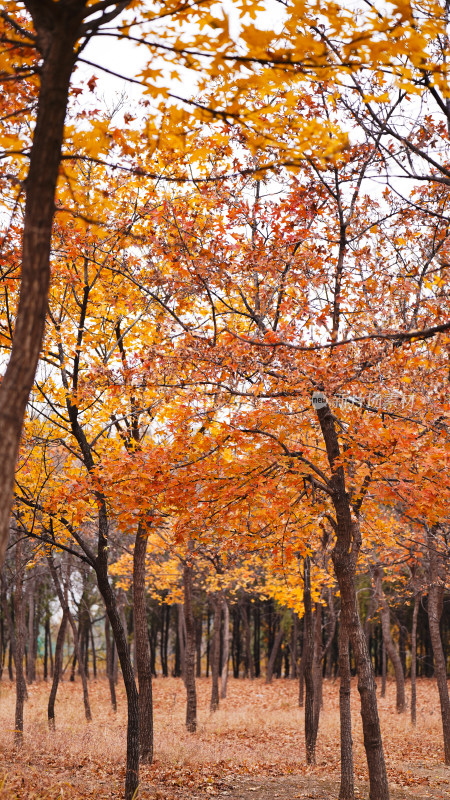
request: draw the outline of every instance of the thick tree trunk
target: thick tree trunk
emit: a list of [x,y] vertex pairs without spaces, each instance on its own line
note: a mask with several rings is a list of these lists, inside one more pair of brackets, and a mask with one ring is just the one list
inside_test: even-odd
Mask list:
[[21,746],[23,742],[23,712],[25,697],[25,679],[23,666],[25,637],[25,613],[23,591],[24,569],[25,567],[22,540],[19,535],[16,541],[15,560],[15,570],[16,574],[14,602],[14,608],[16,635],[16,695],[15,718],[15,742],[16,746]]
[[153,757],[153,714],[151,652],[148,633],[145,584],[146,564],[145,565],[148,536],[143,524],[139,521],[135,542],[133,562],[133,612],[136,661],[139,685],[139,737],[140,755],[143,763],[152,763]]
[[347,632],[341,622],[339,633],[339,661],[340,683],[339,699],[340,715],[341,770],[339,800],[354,800],[354,784],[353,751],[351,714],[351,681],[349,651],[349,641]]
[[224,598],[223,605],[223,626],[222,649],[221,683],[221,698],[225,699],[227,695],[228,666],[229,658],[229,609],[227,601]]
[[403,713],[406,709],[405,686],[405,678],[402,665],[399,654],[391,636],[390,627],[390,611],[382,587],[382,572],[381,568],[377,566],[373,572],[375,593],[376,599],[380,607],[380,613],[382,628],[384,647],[393,665],[395,674],[397,694],[396,699],[396,709],[398,713]]
[[189,732],[195,732],[197,725],[197,705],[195,673],[196,661],[196,629],[192,603],[192,565],[186,562],[183,569],[184,599],[184,614],[186,629],[185,668],[185,683],[187,696],[186,713],[186,727]]
[[48,724],[51,729],[55,729],[55,704],[58,687],[62,672],[63,649],[67,623],[67,617],[64,611],[58,632],[56,641],[54,661],[54,671],[52,685],[49,697],[47,714],[48,716]]
[[220,660],[220,641],[221,621],[222,599],[221,594],[216,594],[213,601],[214,609],[213,636],[211,650],[211,660],[212,686],[210,706],[211,713],[216,711],[219,706],[219,682]]
[[15,472],[15,466],[26,406],[33,383],[43,338],[47,306],[50,271],[49,261],[52,226],[55,204],[54,200],[59,167],[70,80],[75,61],[74,49],[86,4],[70,4],[65,12],[58,7],[62,4],[41,4],[33,2],[31,8],[38,44],[43,48],[43,57],[39,72],[40,84],[36,117],[27,178],[25,183],[26,195],[23,229],[20,295],[10,359],[0,386],[0,563],[3,563],[9,532],[9,520]]
[[376,689],[372,665],[359,615],[356,591],[356,566],[361,545],[361,535],[358,520],[350,505],[349,496],[346,490],[344,469],[340,462],[340,448],[334,418],[326,401],[318,407],[317,414],[325,444],[332,476],[328,485],[336,516],[335,527],[336,540],[332,555],[333,564],[341,595],[341,618],[348,633],[355,660],[358,677],[358,690],[360,694],[364,744],[368,766],[370,790],[369,794],[370,800],[388,800],[389,792],[380,727],[376,695]]
[[445,764],[450,766],[450,701],[446,670],[446,661],[443,648],[440,630],[440,622],[442,611],[446,575],[445,560],[448,556],[441,557],[439,550],[439,544],[436,530],[427,528],[427,540],[429,563],[428,621],[433,651],[435,678],[438,686],[443,733],[444,753]]
[[415,593],[411,637],[411,722],[414,727],[416,724],[416,710],[417,706],[416,697],[416,680],[417,658],[417,630],[418,614],[420,602],[420,593]]

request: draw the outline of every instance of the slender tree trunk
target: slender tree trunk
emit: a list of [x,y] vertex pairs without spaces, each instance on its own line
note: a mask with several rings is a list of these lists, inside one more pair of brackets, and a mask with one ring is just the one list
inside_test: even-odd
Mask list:
[[315,755],[316,737],[314,727],[314,688],[313,665],[313,652],[314,648],[313,633],[313,621],[311,595],[310,557],[306,556],[304,560],[304,627],[303,646],[304,652],[303,669],[305,688],[305,737],[306,759],[308,764],[315,764]]
[[35,649],[34,643],[35,623],[35,585],[34,576],[28,579],[26,595],[28,603],[28,649],[27,672],[27,682],[30,684],[36,680],[36,672]]
[[281,621],[278,617],[279,626],[276,634],[273,640],[273,644],[267,664],[266,677],[265,683],[267,684],[271,683],[273,676],[275,663],[282,640],[284,635],[284,631],[281,624]]
[[140,754],[143,763],[152,763],[154,742],[153,737],[153,711],[151,653],[148,633],[145,584],[146,564],[146,555],[148,536],[143,523],[139,521],[135,542],[133,562],[133,603],[134,629],[136,661],[139,685],[139,732]]
[[221,698],[225,699],[227,695],[228,666],[229,664],[229,607],[227,602],[224,598],[223,605],[223,638],[222,657],[221,680]]
[[200,608],[195,618],[195,630],[196,652],[196,677],[201,678],[201,669],[202,647],[202,642],[203,620],[202,609]]
[[186,727],[189,732],[195,732],[197,725],[197,705],[195,673],[196,659],[196,629],[192,603],[192,565],[186,561],[183,570],[184,596],[184,614],[186,629],[185,668],[185,683],[187,696],[186,713]]
[[[14,625],[12,618],[10,606],[8,602],[7,595],[6,581],[3,570],[2,581],[2,606],[8,629],[10,645],[10,653],[15,665],[16,663],[16,641]],[[11,674],[10,677],[12,681]]]
[[382,675],[381,694],[381,698],[385,698],[386,694],[387,672],[387,653],[384,639],[381,632],[381,671]]
[[105,633],[106,655],[106,672],[108,680],[110,692],[111,703],[113,711],[117,712],[117,703],[114,676],[114,643],[111,643],[110,630],[110,624],[107,614],[105,617]]
[[358,678],[358,690],[360,694],[364,744],[368,766],[370,790],[369,794],[370,800],[389,800],[389,792],[377,704],[375,683],[372,665],[359,615],[356,591],[356,566],[361,545],[361,532],[355,510],[350,507],[349,496],[346,490],[344,469],[340,462],[340,450],[334,417],[326,401],[316,410],[327,452],[328,459],[332,475],[329,481],[329,489],[336,515],[335,528],[336,540],[332,554],[332,558],[341,596],[341,617],[347,631],[355,659]]
[[48,724],[51,729],[55,730],[55,704],[58,687],[62,672],[63,650],[65,636],[67,624],[67,617],[64,611],[58,632],[56,641],[54,661],[54,669],[52,685],[49,697],[47,715],[48,713]]
[[414,605],[411,636],[411,722],[413,726],[416,726],[416,709],[417,705],[416,700],[416,679],[417,657],[417,626],[420,601],[420,594],[416,592],[414,600]]
[[440,622],[442,611],[445,586],[445,565],[444,560],[440,555],[436,529],[427,528],[427,540],[429,563],[428,620],[433,652],[435,675],[438,687],[440,702],[443,735],[445,764],[450,766],[450,700],[447,680],[446,665],[440,630]]
[[16,581],[15,585],[14,606],[16,634],[16,696],[15,719],[15,742],[16,746],[21,746],[23,742],[23,712],[25,697],[25,679],[23,666],[25,635],[25,615],[23,591],[24,569],[24,559],[22,539],[18,536],[16,541],[15,560]]
[[347,632],[341,622],[339,633],[339,662],[340,684],[339,702],[340,708],[340,732],[341,754],[341,770],[339,800],[354,800],[354,784],[353,751],[351,709],[350,699],[351,695],[351,680],[349,654],[349,641]]
[[246,663],[248,666],[248,673],[251,680],[253,680],[255,676],[254,662],[251,650],[251,633],[249,621],[245,599],[242,599],[239,605],[240,612],[243,622],[246,659]]
[[213,599],[214,609],[213,634],[211,659],[212,687],[210,706],[211,713],[216,711],[219,706],[219,681],[220,659],[220,642],[221,620],[222,598],[221,594],[217,593]]
[[186,624],[184,614],[184,609],[183,604],[179,603],[177,605],[177,624],[179,648],[180,668],[181,676],[185,682],[185,658],[186,636]]
[[[78,659],[83,692],[83,698],[85,713],[85,717],[88,722],[92,720],[89,698],[87,679],[82,659],[80,657],[80,647],[77,626],[69,607],[67,596],[67,586],[63,591],[52,556],[49,554],[47,557],[50,571],[58,598],[64,614],[71,627],[75,652]],[[69,580],[70,572],[67,576],[67,580]]]
[[382,569],[378,566],[373,570],[375,593],[377,601],[380,606],[380,613],[384,645],[388,655],[393,665],[396,681],[397,696],[396,697],[396,708],[398,713],[403,713],[406,709],[405,686],[405,678],[402,665],[399,654],[391,636],[390,627],[390,611],[382,587]]
[[297,664],[298,654],[297,650],[298,638],[298,616],[296,612],[292,610],[292,619],[291,638],[290,643],[291,659],[291,663],[290,676],[293,680],[297,678]]
[[314,741],[316,744],[319,726],[320,712],[322,705],[322,622],[323,611],[321,603],[315,603],[314,626],[314,643],[313,666],[314,700],[314,716],[313,720],[314,730]]
[[299,668],[299,690],[298,703],[300,708],[304,707],[304,669],[306,652],[305,647],[305,622],[303,617],[302,631],[301,638],[302,645],[301,650],[301,654]]
[[89,627],[91,647],[92,657],[93,676],[95,680],[97,677],[97,661],[95,643],[94,632],[93,625],[91,620],[89,620]]
[[127,727],[127,760],[125,784],[125,800],[133,800],[139,784],[139,700],[127,637],[120,616],[115,594],[108,580],[107,567],[107,527],[101,522],[106,529],[101,536],[100,552],[95,563],[95,567],[99,589],[102,595],[109,618],[120,662],[127,698],[127,710],[128,714]]

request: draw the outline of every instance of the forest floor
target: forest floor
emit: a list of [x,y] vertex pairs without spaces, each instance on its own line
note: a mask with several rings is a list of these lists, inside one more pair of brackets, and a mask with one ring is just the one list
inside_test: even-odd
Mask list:
[[[188,734],[184,729],[185,693],[181,679],[159,678],[154,681],[155,721],[155,763],[141,769],[140,800],[277,800],[337,800],[339,784],[339,751],[338,682],[324,682],[324,703],[318,739],[316,766],[305,766],[303,710],[298,708],[296,681],[280,679],[267,686],[260,680],[229,680],[228,695],[214,715],[209,714],[210,680],[198,680],[199,727],[197,734]],[[50,686],[43,681],[29,687],[29,699],[25,708],[24,745],[19,752],[13,746],[14,688],[4,676],[0,686],[0,800],[114,800],[122,797],[126,732],[126,708],[123,687],[118,687],[119,710],[116,715],[111,709],[106,680],[91,681],[89,688],[94,722],[85,723],[80,682],[65,681],[60,686],[56,708],[56,731],[49,732],[46,721],[46,706]],[[450,800],[450,769],[444,766],[441,728],[437,690],[433,680],[420,680],[418,688],[417,728],[411,726],[408,714],[398,716],[395,710],[395,685],[389,681],[386,699],[379,699],[380,712],[392,800]],[[356,682],[352,688],[354,735],[356,798],[368,798],[367,772],[363,748]]]

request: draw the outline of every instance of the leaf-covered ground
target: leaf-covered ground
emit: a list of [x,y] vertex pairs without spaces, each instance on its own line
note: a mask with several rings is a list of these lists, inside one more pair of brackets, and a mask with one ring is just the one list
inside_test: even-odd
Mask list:
[[[305,766],[303,713],[297,704],[298,683],[288,680],[276,680],[268,687],[262,680],[230,680],[227,698],[213,716],[209,712],[210,681],[198,680],[199,708],[199,731],[193,736],[184,730],[185,692],[181,680],[158,678],[154,683],[155,707],[155,763],[141,770],[141,799],[148,800],[204,800],[212,796],[220,800],[296,800],[300,799],[335,800],[338,794],[339,761],[338,682],[325,684],[324,707],[319,734],[316,766]],[[57,703],[56,732],[48,732],[46,720],[46,705],[50,686],[44,682],[29,687],[29,698],[25,711],[25,733],[23,749],[16,751],[13,745],[14,689],[4,677],[0,687],[0,744],[3,756],[0,774],[0,800],[76,800],[121,798],[123,784],[126,724],[124,692],[119,686],[119,711],[115,715],[110,708],[107,682],[102,680],[90,682],[90,692],[94,721],[88,725],[84,719],[80,684],[66,681],[61,685]],[[379,702],[389,776],[393,800],[419,798],[435,800],[450,800],[450,769],[444,766],[437,692],[433,681],[420,681],[418,693],[418,725],[412,729],[408,714],[400,716],[395,713],[395,687],[389,683],[386,699]],[[357,797],[367,798],[367,774],[362,744],[357,691],[353,686],[355,762]]]

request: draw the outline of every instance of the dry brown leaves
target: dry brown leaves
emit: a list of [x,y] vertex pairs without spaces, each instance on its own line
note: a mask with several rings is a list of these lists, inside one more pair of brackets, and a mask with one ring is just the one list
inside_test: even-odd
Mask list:
[[[205,800],[214,796],[220,800],[292,800],[298,798],[337,798],[339,775],[338,683],[326,683],[315,767],[306,767],[303,734],[303,711],[297,707],[297,683],[289,680],[276,680],[268,687],[262,681],[230,680],[228,696],[214,716],[209,713],[210,682],[204,679],[198,682],[199,706],[199,731],[193,736],[184,729],[185,693],[181,680],[158,678],[154,684],[155,706],[155,763],[141,770],[141,799],[147,800]],[[44,681],[28,688],[30,697],[25,710],[25,735],[23,748],[18,752],[13,745],[14,687],[4,678],[1,684],[0,721],[0,741],[3,757],[0,775],[0,800],[103,800],[122,797],[126,727],[124,691],[119,687],[119,711],[115,715],[110,707],[106,680],[90,681],[90,692],[94,721],[89,725],[84,719],[80,684],[65,682],[61,685],[57,703],[55,732],[48,732],[45,713],[49,687]],[[450,769],[444,766],[438,698],[433,681],[419,681],[418,698],[418,726],[413,730],[407,714],[400,716],[395,713],[395,687],[389,683],[387,697],[379,702],[389,776],[393,800],[416,798],[450,800]],[[362,742],[356,685],[353,691],[356,797],[367,797],[367,772]]]

